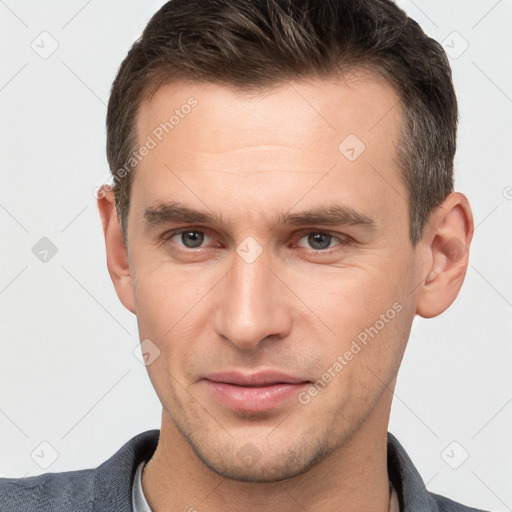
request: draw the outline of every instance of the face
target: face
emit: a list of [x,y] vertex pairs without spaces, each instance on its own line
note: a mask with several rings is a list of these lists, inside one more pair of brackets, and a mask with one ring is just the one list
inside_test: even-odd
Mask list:
[[149,375],[162,404],[170,432],[173,428],[207,466],[225,477],[246,481],[274,481],[300,474],[331,455],[368,419],[397,373],[415,311],[414,283],[420,280],[418,257],[410,242],[407,192],[394,158],[402,114],[394,89],[374,76],[353,73],[342,80],[312,80],[283,84],[260,94],[248,95],[217,85],[175,83],[162,87],[138,112],[139,143],[149,148],[135,170],[128,221],[128,246],[133,302],[141,336],[155,358],[148,366]]

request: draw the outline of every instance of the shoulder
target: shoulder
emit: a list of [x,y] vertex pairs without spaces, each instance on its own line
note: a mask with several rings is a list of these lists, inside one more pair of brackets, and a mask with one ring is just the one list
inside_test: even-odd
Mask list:
[[0,508],[2,512],[58,512],[123,511],[131,511],[131,488],[137,464],[144,460],[148,460],[154,452],[159,438],[159,430],[152,430],[137,435],[124,444],[113,456],[96,468],[56,473],[47,473],[37,476],[21,478],[0,478]]
[[454,501],[448,498],[428,491],[422,478],[403,446],[399,442],[390,432],[387,433],[388,441],[387,447],[388,463],[388,473],[391,481],[397,493],[400,506],[400,512],[411,512],[415,511],[436,512],[486,512],[480,509],[470,507]]
[[430,493],[430,495],[436,503],[438,508],[439,512],[486,512],[486,511],[468,506],[462,504],[454,501],[448,498],[434,493]]
[[30,512],[50,510],[69,510],[70,505],[78,512],[91,510],[90,504],[93,496],[92,490],[95,469],[56,473],[48,473],[38,476],[22,478],[0,478],[0,500],[2,504],[2,511]]

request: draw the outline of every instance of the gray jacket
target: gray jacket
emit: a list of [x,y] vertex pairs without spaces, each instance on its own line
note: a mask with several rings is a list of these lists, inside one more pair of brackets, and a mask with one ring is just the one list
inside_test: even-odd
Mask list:
[[[160,430],[151,430],[140,434],[131,439],[110,458],[97,468],[57,473],[48,473],[34,477],[18,478],[0,478],[0,512],[132,512],[132,484],[138,464],[143,460],[149,460],[156,448]],[[388,473],[399,498],[400,512],[484,512],[478,509],[468,507],[441,496],[428,492],[420,475],[405,451],[394,436],[388,432]]]

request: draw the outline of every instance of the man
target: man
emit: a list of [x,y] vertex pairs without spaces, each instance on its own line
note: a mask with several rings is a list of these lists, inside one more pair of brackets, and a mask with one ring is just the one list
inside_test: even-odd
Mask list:
[[163,407],[161,430],[139,434],[97,469],[0,481],[1,510],[14,511],[248,511],[476,511],[428,491],[402,446],[387,430],[394,387],[414,316],[435,317],[456,299],[465,275],[473,229],[472,215],[466,196],[452,190],[457,108],[448,62],[442,48],[390,1],[172,0],[155,15],[122,64],[112,88],[107,117],[107,151],[114,187],[103,187],[98,202],[105,237],[109,272],[122,304],[136,315],[148,372]]

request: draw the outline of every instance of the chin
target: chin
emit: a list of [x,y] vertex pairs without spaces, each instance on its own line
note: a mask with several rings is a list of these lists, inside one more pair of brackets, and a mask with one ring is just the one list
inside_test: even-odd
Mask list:
[[191,447],[199,459],[210,469],[223,478],[240,482],[263,483],[277,482],[293,478],[306,472],[329,456],[337,448],[326,441],[317,441],[316,445],[297,440],[295,446],[284,446],[274,447],[274,451],[267,445],[263,454],[253,443],[248,442],[238,449],[234,448],[232,444],[212,453],[212,446],[205,450],[191,444]]
[[261,460],[253,464],[241,463],[240,461],[229,458],[221,461],[215,460],[207,460],[203,458],[202,462],[218,475],[226,479],[240,482],[263,483],[277,482],[289,479],[306,472],[313,464],[301,464],[296,460],[284,460],[281,456],[279,462],[268,461],[264,462]]

